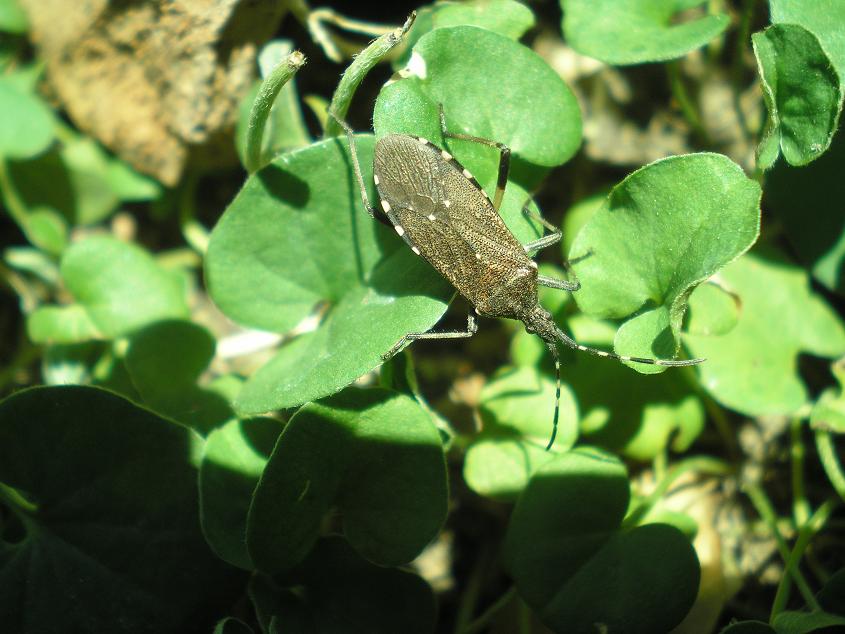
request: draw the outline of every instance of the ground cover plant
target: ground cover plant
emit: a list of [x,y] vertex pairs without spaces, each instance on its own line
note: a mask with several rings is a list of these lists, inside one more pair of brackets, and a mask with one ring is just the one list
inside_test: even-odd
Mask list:
[[[702,1],[590,0],[521,3],[514,0],[310,6],[301,1],[84,3],[76,8],[28,0],[0,0],[0,203],[3,208],[0,329],[0,628],[5,632],[456,632],[708,632],[797,634],[845,629],[842,438],[845,428],[843,134],[837,131],[845,92],[845,5],[835,0]],[[351,124],[368,198],[378,204],[372,169],[375,143],[391,133],[418,136],[447,151],[495,198],[500,156],[495,148],[443,135],[440,109],[450,132],[489,139],[512,149],[500,215],[522,245],[549,234],[537,215],[564,229],[562,242],[536,254],[541,275],[581,282],[576,292],[540,287],[539,299],[565,333],[584,345],[623,356],[706,360],[694,366],[668,368],[597,357],[562,346],[558,430],[547,451],[557,392],[553,359],[543,341],[516,321],[484,319],[472,338],[416,342],[389,359],[385,356],[406,333],[464,330],[470,305],[390,227],[366,215],[342,118]],[[412,183],[412,166],[396,163]]]

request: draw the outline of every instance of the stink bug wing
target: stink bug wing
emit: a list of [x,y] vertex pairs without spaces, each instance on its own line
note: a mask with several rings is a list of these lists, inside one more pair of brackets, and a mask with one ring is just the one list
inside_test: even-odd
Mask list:
[[513,273],[514,266],[531,266],[531,261],[524,253],[522,246],[510,232],[474,178],[448,154],[423,139],[402,135],[388,135],[377,143],[374,161],[374,171],[383,208],[390,218],[397,231],[415,252],[423,256],[466,297],[476,305],[486,299],[489,289]]

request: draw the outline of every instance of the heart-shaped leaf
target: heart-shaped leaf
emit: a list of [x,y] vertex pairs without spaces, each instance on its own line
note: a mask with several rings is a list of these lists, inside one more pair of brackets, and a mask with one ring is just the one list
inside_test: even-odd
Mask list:
[[436,608],[433,594],[427,583],[415,574],[402,570],[377,566],[361,558],[342,538],[330,537],[319,541],[307,559],[288,574],[271,578],[260,574],[253,577],[249,593],[264,631],[274,634],[308,634],[333,632],[347,634],[430,634],[434,631]]
[[765,170],[774,163],[780,151],[791,165],[804,165],[814,160],[828,148],[836,131],[841,107],[841,96],[839,78],[816,36],[802,27],[794,24],[776,24],[760,33],[755,33],[752,38],[767,107],[769,111],[767,125],[758,150],[758,164]]
[[29,632],[71,631],[175,633],[195,629],[197,614],[228,600],[235,576],[210,554],[199,530],[196,494],[196,470],[190,459],[198,439],[189,430],[161,418],[109,392],[91,387],[70,386],[32,389],[19,392],[0,403],[0,481],[4,486],[3,503],[10,505],[24,530],[24,538],[12,543],[0,539],[0,621],[8,631]]
[[771,414],[791,415],[807,402],[808,394],[798,372],[797,358],[801,351],[824,357],[834,357],[845,354],[845,327],[835,313],[821,298],[811,291],[807,274],[774,252],[748,254],[724,269],[719,275],[724,284],[740,299],[741,307],[736,328],[721,336],[684,335],[684,341],[691,353],[708,359],[699,368],[701,383],[716,400],[733,409],[752,416]]
[[24,159],[33,157],[45,150],[54,139],[55,125],[53,114],[41,100],[34,95],[24,91],[14,81],[0,76],[0,112],[4,113],[0,121],[0,157],[11,159]]
[[[569,258],[583,287],[574,295],[580,309],[591,315],[604,318],[628,318],[617,333],[614,347],[618,354],[642,357],[672,358],[678,349],[680,330],[689,295],[696,286],[748,249],[759,233],[759,206],[761,191],[757,183],[747,178],[739,167],[722,154],[693,154],[660,160],[636,171],[612,190],[605,204],[580,231],[570,251]],[[631,363],[641,373],[657,373],[666,368]]]
[[[298,405],[336,392],[381,363],[381,358],[405,333],[427,331],[438,321],[453,290],[423,259],[415,256],[393,232],[367,216],[361,202],[344,139],[330,139],[282,156],[249,178],[214,229],[206,258],[206,276],[212,298],[229,317],[246,326],[282,333],[289,331],[319,308],[324,316],[315,331],[306,333],[281,348],[275,357],[249,379],[235,404],[239,411],[254,414]],[[366,183],[371,183],[373,137],[359,137],[357,146]]]
[[725,14],[706,15],[679,23],[675,19],[678,13],[704,3],[704,0],[560,0],[564,15],[563,30],[566,41],[578,52],[610,64],[624,65],[675,59],[701,47],[720,34],[729,24],[729,16]]
[[39,308],[30,315],[28,325],[29,336],[36,342],[68,342],[81,341],[94,337],[91,326],[96,328],[96,338],[112,338],[125,335],[148,324],[165,319],[188,317],[184,283],[176,273],[164,269],[145,251],[136,245],[122,242],[111,237],[97,236],[75,243],[65,251],[61,264],[61,273],[65,286],[77,302],[68,306],[59,308],[51,306]]
[[668,632],[684,617],[696,597],[700,572],[695,553],[688,539],[674,527],[656,523],[625,530],[620,526],[629,503],[630,487],[623,464],[607,455],[577,450],[556,457],[536,472],[514,508],[505,542],[505,565],[515,580],[520,594],[553,631],[590,632],[597,630],[635,632]]
[[446,514],[447,497],[445,461],[439,433],[427,412],[412,399],[383,389],[361,390],[351,388],[325,401],[306,405],[295,414],[282,432],[256,489],[248,517],[247,548],[256,567],[263,571],[286,571],[303,559],[316,541],[323,518],[335,506],[343,515],[344,531],[352,546],[367,559],[384,566],[410,562],[438,532]]

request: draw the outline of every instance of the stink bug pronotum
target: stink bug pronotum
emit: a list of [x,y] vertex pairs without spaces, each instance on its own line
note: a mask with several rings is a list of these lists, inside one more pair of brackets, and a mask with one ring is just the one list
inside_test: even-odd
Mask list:
[[[504,194],[509,169],[510,149],[503,144],[471,135],[448,132],[441,104],[440,121],[443,137],[479,143],[499,150],[499,165],[496,189],[492,201],[473,176],[445,150],[439,148],[424,138],[401,134],[390,134],[379,139],[375,145],[373,173],[382,209],[372,208],[365,188],[356,149],[353,130],[348,124],[332,114],[347,134],[353,166],[364,206],[372,217],[391,226],[416,254],[422,256],[471,302],[478,316],[511,318],[521,321],[529,333],[535,333],[545,342],[555,362],[557,388],[552,433],[546,450],[554,444],[559,416],[560,366],[557,343],[595,355],[624,361],[663,366],[687,366],[699,363],[703,359],[667,360],[623,356],[579,344],[563,332],[538,302],[538,284],[567,291],[577,291],[581,284],[540,275],[530,253],[557,243],[561,237],[561,231],[524,207],[523,212],[553,233],[523,245],[509,231],[498,212]],[[470,338],[478,329],[474,318],[470,313],[466,331],[409,333],[402,337],[383,358],[388,359],[414,339]]]

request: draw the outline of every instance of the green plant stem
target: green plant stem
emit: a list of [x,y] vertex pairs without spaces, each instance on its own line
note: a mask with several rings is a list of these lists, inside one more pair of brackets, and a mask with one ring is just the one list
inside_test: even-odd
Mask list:
[[740,23],[736,35],[735,48],[731,72],[732,76],[734,106],[743,135],[746,139],[750,139],[751,135],[746,118],[742,109],[740,100],[743,91],[742,78],[745,67],[744,62],[745,51],[750,39],[751,22],[757,0],[744,0],[741,12]]
[[681,77],[680,66],[679,62],[674,61],[667,64],[667,69],[672,93],[680,108],[684,117],[687,121],[693,131],[704,145],[708,146],[712,145],[710,138],[703,126],[699,115],[688,93]]
[[0,191],[4,205],[15,222],[20,226],[22,230],[26,231],[28,223],[28,215],[26,207],[15,188],[8,170],[8,166],[5,157],[0,156]]
[[455,621],[455,630],[456,634],[462,634],[466,630],[474,612],[486,573],[491,550],[489,543],[486,543],[481,549],[468,579],[466,587],[461,597]]
[[302,53],[295,50],[289,54],[287,58],[279,63],[261,84],[249,115],[246,143],[245,162],[247,171],[251,174],[262,167],[261,154],[262,144],[266,122],[275,101],[281,89],[305,63],[306,59]]
[[713,475],[726,475],[732,473],[732,469],[729,464],[717,459],[705,456],[695,456],[682,460],[666,471],[665,477],[659,480],[653,491],[640,502],[625,519],[623,523],[624,527],[636,526],[639,522],[658,501],[664,497],[674,482],[688,472]]
[[[838,504],[838,500],[831,498],[824,502],[800,529],[796,542],[786,562],[784,574],[780,582],[772,605],[769,622],[773,623],[776,616],[785,608],[789,593],[788,592],[789,580],[794,577],[801,559],[805,550],[813,538],[824,526],[831,514]],[[812,611],[817,611],[822,609],[813,595],[807,602],[807,606]]]
[[808,521],[811,511],[810,505],[806,498],[804,483],[804,465],[805,449],[802,437],[803,423],[801,418],[797,417],[792,419],[790,423],[791,457],[791,473],[793,496],[793,518],[796,526],[802,526]]
[[483,630],[490,625],[497,614],[517,596],[517,590],[515,586],[512,586],[477,619],[459,631],[459,634],[474,634]]
[[[788,563],[790,556],[789,548],[777,525],[777,517],[768,498],[762,489],[755,484],[748,484],[744,487],[746,493],[760,516],[768,526],[784,562]],[[816,604],[813,593],[799,568],[795,567],[790,569],[785,569],[784,574],[789,574],[794,581],[805,602],[809,606]]]
[[38,509],[37,505],[30,502],[23,497],[14,489],[4,484],[0,483],[0,500],[5,501],[13,512],[19,516],[22,514],[30,514],[35,513]]
[[815,441],[820,460],[827,476],[834,489],[841,499],[845,502],[845,475],[839,462],[833,442],[832,436],[829,430],[819,428],[815,430]]
[[192,172],[186,176],[179,198],[179,223],[182,234],[188,244],[198,253],[205,256],[210,239],[210,232],[195,218],[196,207],[195,202],[196,188],[198,180],[197,174]]
[[[412,13],[406,21],[404,25],[376,39],[356,57],[344,73],[332,98],[329,108],[329,112],[342,119],[346,116],[352,99],[357,88],[368,73],[386,54],[400,42],[415,20],[416,14]],[[327,123],[324,136],[328,138],[338,135],[341,129],[337,121],[330,117]]]

